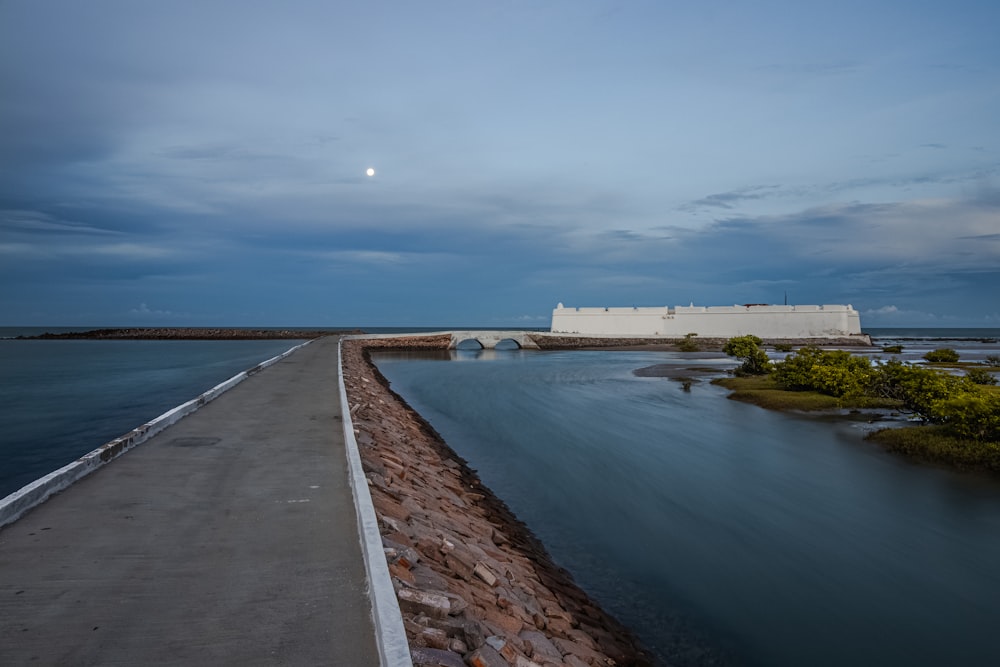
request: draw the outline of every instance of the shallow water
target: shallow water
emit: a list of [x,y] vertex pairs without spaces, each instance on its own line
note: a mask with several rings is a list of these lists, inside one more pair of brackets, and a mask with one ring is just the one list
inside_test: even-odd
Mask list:
[[[382,352],[372,356],[397,392],[430,421],[448,442],[542,539],[557,562],[570,570],[583,587],[636,632],[664,663],[770,665],[1000,664],[1000,649],[992,635],[1000,616],[1000,482],[913,465],[863,442],[859,427],[795,418],[725,399],[725,391],[702,381],[686,394],[675,381],[633,376],[633,369],[678,360],[678,354],[649,352],[483,352],[433,354]],[[697,365],[731,366],[729,360],[698,360]]]

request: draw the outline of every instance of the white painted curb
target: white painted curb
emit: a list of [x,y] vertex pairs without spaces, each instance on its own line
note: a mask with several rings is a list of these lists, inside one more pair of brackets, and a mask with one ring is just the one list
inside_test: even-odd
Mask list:
[[185,417],[249,377],[286,357],[313,341],[309,340],[232,377],[193,399],[164,413],[158,417],[86,454],[75,461],[34,481],[0,500],[0,527],[14,522],[30,510],[64,489]]
[[338,377],[346,455],[348,460],[348,470],[358,521],[358,527],[364,559],[368,575],[369,589],[381,667],[412,667],[412,661],[402,621],[401,613],[388,569],[378,523],[361,460],[349,407],[343,373],[342,340],[338,342]]

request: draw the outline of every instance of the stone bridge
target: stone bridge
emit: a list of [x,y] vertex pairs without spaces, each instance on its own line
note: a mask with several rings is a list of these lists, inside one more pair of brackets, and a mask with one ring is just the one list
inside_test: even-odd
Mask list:
[[494,349],[499,342],[509,340],[517,344],[522,349],[540,349],[530,335],[538,332],[514,331],[452,331],[449,349],[456,349],[459,344],[471,340],[478,342],[483,349]]

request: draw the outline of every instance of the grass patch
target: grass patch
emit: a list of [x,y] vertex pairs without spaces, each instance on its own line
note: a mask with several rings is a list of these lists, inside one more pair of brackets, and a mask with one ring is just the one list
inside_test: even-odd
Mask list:
[[886,408],[891,409],[899,407],[899,403],[895,401],[865,397],[849,398],[839,398],[814,391],[791,391],[783,389],[769,376],[751,376],[749,377],[731,377],[716,379],[711,382],[731,390],[730,399],[750,403],[767,409],[779,410],[816,411],[850,408]]
[[745,391],[749,390],[776,389],[781,389],[768,374],[760,376],[729,377],[714,379],[712,383],[726,388],[732,390],[741,390]]
[[956,437],[944,426],[932,426],[928,425],[879,430],[871,434],[867,437],[891,452],[899,453],[919,461],[937,464],[943,464],[962,469],[974,469],[1000,472],[1000,442],[983,442]]

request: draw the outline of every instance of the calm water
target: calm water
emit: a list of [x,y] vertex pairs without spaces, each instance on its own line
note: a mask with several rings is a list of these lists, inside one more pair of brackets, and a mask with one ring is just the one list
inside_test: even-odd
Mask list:
[[[1000,481],[912,465],[863,442],[858,427],[791,417],[725,399],[725,391],[702,382],[685,394],[675,381],[635,377],[631,370],[676,359],[676,354],[647,352],[486,352],[441,354],[383,353],[376,361],[395,389],[418,410],[542,539],[557,562],[570,570],[580,584],[637,633],[662,660],[680,664],[800,665],[1000,665],[1000,646],[994,637],[1000,609]],[[729,361],[707,359],[697,365],[729,366]]]
[[54,341],[0,340],[0,491],[1,498],[137,426],[194,397],[230,377],[302,342],[287,340],[251,341],[100,341],[78,340]]

